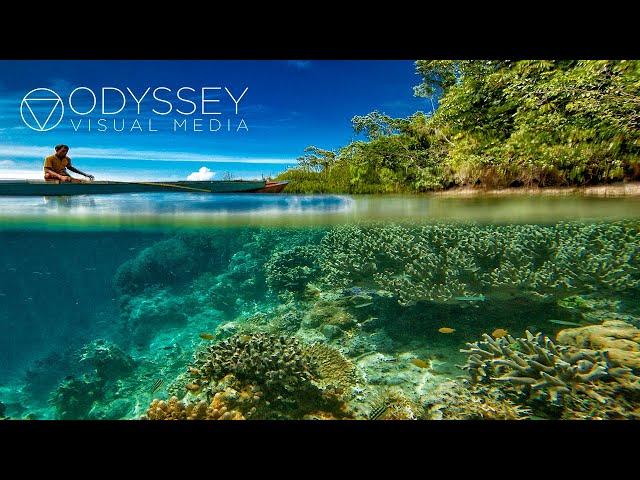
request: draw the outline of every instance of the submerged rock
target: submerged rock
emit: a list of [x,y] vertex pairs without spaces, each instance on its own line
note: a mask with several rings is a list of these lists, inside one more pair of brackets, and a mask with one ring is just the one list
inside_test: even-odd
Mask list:
[[556,337],[559,342],[577,347],[603,351],[607,352],[609,358],[614,365],[640,369],[640,329],[622,321],[616,320],[609,320],[600,325],[593,325],[577,328],[566,329],[559,332]]

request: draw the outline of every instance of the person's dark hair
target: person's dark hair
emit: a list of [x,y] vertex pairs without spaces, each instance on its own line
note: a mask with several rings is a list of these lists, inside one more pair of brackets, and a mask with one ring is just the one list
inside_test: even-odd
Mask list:
[[59,144],[54,147],[56,152],[62,149],[62,148],[66,148],[69,149],[69,146],[64,144]]

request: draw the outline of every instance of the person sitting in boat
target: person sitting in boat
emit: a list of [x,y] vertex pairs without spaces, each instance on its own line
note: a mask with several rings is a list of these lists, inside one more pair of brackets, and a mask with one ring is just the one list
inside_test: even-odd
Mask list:
[[44,165],[44,180],[57,180],[64,182],[82,183],[82,180],[71,177],[67,171],[67,168],[73,172],[77,173],[86,177],[91,181],[94,181],[94,176],[86,174],[71,165],[71,160],[67,155],[69,148],[67,145],[62,144],[54,146],[56,153],[45,158]]

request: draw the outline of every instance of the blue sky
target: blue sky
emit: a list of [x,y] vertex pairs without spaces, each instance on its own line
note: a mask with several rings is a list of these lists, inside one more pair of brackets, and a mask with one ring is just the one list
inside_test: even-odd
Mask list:
[[[330,149],[341,147],[354,138],[349,119],[376,109],[393,116],[405,116],[419,110],[430,111],[429,100],[414,97],[412,87],[420,82],[412,61],[0,61],[0,178],[41,178],[43,156],[53,152],[53,144],[64,143],[71,145],[70,156],[77,167],[103,180],[142,179],[170,180],[182,179],[204,167],[205,177],[221,178],[225,171],[237,178],[250,178],[276,174],[292,165],[308,144]],[[63,110],[51,110],[47,92],[37,91],[29,96],[31,113],[23,101],[26,94],[36,88],[47,88],[59,94]],[[43,124],[51,111],[49,128],[60,118],[60,123],[49,131],[37,131],[27,127],[21,116],[21,108],[24,120],[36,127],[33,118]],[[98,131],[98,120],[102,118],[105,131]]]

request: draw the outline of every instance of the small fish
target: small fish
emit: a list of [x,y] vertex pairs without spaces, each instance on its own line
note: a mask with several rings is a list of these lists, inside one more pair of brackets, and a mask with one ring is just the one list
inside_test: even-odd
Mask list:
[[369,420],[376,420],[383,416],[385,414],[389,407],[389,403],[385,403],[375,408],[371,411],[369,416]]
[[354,308],[363,308],[369,306],[373,304],[373,302],[367,302],[369,303],[358,304],[360,305],[355,305]]
[[188,372],[194,375],[196,375],[200,374],[200,370],[196,368],[192,367],[189,367]]
[[159,390],[162,386],[164,384],[164,380],[162,379],[158,379],[153,383],[151,391],[152,394]]
[[552,320],[554,319],[548,321],[551,323],[567,326],[575,326],[579,327],[583,326],[581,324],[569,321],[559,320]]
[[212,334],[207,332],[201,332],[199,335],[200,338],[206,340],[213,340],[215,339],[215,335]]
[[486,299],[485,295],[481,294],[477,296],[462,296],[454,297],[455,300],[460,301],[486,301]]
[[427,368],[429,367],[429,363],[423,360],[416,358],[415,358],[411,360],[411,363],[415,365],[420,368]]
[[88,271],[96,271],[96,268],[86,268],[83,270]]
[[438,332],[445,334],[450,334],[455,332],[455,329],[448,327],[443,327],[439,329],[438,328]]
[[11,268],[8,268],[8,271],[16,272],[17,270],[17,269],[13,267],[9,267]]
[[0,296],[6,296],[6,294],[4,293],[0,293]]
[[201,386],[195,383],[190,383],[186,385],[185,388],[190,391],[196,391],[200,390]]
[[173,345],[168,345],[164,347],[161,348],[164,350],[169,350],[173,349]]
[[43,275],[43,273],[38,271],[33,271],[32,274],[37,275]]
[[500,328],[497,328],[499,329],[495,329],[492,333],[492,336],[495,338],[501,338],[507,335],[508,335],[508,331],[504,329]]

